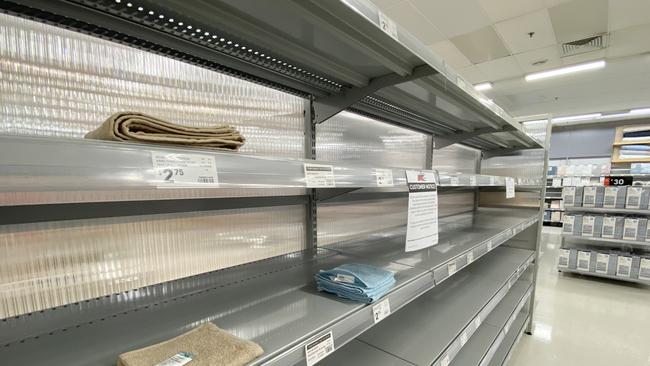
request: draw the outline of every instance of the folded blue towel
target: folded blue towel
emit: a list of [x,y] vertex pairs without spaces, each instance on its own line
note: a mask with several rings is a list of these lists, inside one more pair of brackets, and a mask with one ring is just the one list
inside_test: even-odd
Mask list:
[[322,270],[315,275],[318,290],[332,293],[344,298],[366,303],[371,303],[380,298],[390,290],[396,282],[393,273],[370,265],[351,263],[353,264],[345,264],[329,270]]

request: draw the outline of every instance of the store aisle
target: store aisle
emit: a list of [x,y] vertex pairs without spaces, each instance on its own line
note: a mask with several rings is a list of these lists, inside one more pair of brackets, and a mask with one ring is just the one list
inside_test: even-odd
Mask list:
[[621,365],[628,366],[650,366],[650,339],[648,331],[650,327],[650,288],[639,285],[600,279],[591,277],[559,273],[556,268],[557,253],[560,243],[560,228],[545,227],[540,245],[542,250],[537,288],[535,326],[533,336],[524,335],[514,351],[507,366],[570,366],[578,365],[601,366]]

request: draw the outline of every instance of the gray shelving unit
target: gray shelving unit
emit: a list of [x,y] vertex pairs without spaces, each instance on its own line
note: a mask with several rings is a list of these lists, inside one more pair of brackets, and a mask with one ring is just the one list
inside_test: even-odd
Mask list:
[[[650,251],[650,242],[644,241],[635,241],[623,239],[596,237],[589,237],[578,235],[563,233],[562,238],[561,248],[571,250],[596,251],[611,251],[619,256],[622,252],[631,257],[647,256]],[[566,207],[567,212],[579,214],[611,215],[626,216],[624,215],[643,216],[650,215],[650,211],[641,209],[611,208],[577,207]],[[564,267],[558,265],[558,271],[568,273],[573,273],[628,282],[646,284],[650,284],[649,281],[604,273],[599,273],[592,270],[587,271]]]
[[[121,353],[175,337],[204,322],[213,322],[227,331],[260,344],[265,353],[250,365],[306,365],[305,345],[331,331],[335,351],[321,363],[344,364],[359,360],[376,364],[448,364],[465,352],[468,340],[490,325],[507,340],[515,328],[530,332],[542,216],[540,197],[546,197],[545,176],[550,123],[533,133],[479,93],[418,40],[382,14],[371,2],[363,0],[321,1],[280,0],[272,2],[143,0],[137,3],[112,0],[11,0],[0,2],[3,13],[72,30],[226,74],[303,98],[300,140],[301,159],[147,145],[37,137],[0,136],[0,224],[14,229],[47,225],[90,225],[142,217],[170,217],[214,210],[224,215],[260,208],[298,207],[300,221],[292,240],[305,250],[276,254],[216,270],[131,289],[60,302],[57,306],[15,311],[0,322],[0,359],[11,365],[112,365]],[[441,198],[439,244],[414,252],[404,252],[406,216],[378,222],[380,235],[364,231],[349,239],[344,209],[319,226],[324,211],[340,203],[347,207],[408,196],[404,168],[349,160],[333,161],[317,159],[318,126],[344,111],[423,134],[426,146],[421,166],[435,173]],[[319,270],[351,262],[363,262],[394,271],[398,283],[381,301],[389,301],[391,314],[376,324],[372,307],[317,292],[313,277]],[[214,160],[219,183],[186,187],[162,187],[151,160],[154,154],[198,154]],[[475,158],[464,158],[476,174],[468,173],[464,161],[448,169],[437,169],[435,153],[456,144],[479,150]],[[334,184],[325,188],[307,184],[305,163],[332,166]],[[502,344],[475,341],[471,353],[498,353]],[[508,178],[515,182],[517,198],[505,199],[504,190]],[[392,176],[392,185],[379,184],[378,172]],[[361,213],[372,218],[379,213],[365,206]],[[264,252],[266,243],[249,247]],[[540,167],[540,176],[531,176],[535,166]],[[190,244],[178,238],[174,245]],[[222,225],[237,224],[237,218]]]

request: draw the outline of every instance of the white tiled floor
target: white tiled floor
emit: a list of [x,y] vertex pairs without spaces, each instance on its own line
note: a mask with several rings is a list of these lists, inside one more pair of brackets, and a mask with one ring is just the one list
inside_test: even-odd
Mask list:
[[542,242],[542,251],[536,296],[536,312],[534,320],[534,331],[532,336],[524,335],[512,354],[508,366],[576,366],[580,365],[597,366],[650,366],[650,287],[585,276],[558,273],[557,268],[557,250],[560,244],[560,228],[545,227]]

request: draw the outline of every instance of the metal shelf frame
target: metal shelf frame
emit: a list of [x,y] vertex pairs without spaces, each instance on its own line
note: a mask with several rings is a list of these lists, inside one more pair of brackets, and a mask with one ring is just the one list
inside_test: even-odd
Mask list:
[[[321,123],[340,111],[347,109],[436,136],[436,149],[458,142],[483,150],[526,149],[542,147],[541,143],[524,133],[519,124],[499,107],[489,101],[415,38],[397,24],[394,34],[383,31],[381,25],[388,18],[367,0],[329,1],[303,1],[281,0],[272,4],[254,4],[225,0],[212,2],[167,0],[163,1],[141,0],[134,6],[128,6],[126,1],[102,0],[12,0],[0,2],[2,11],[108,39],[313,99],[312,110],[315,123]],[[453,108],[440,107],[449,102]]]

